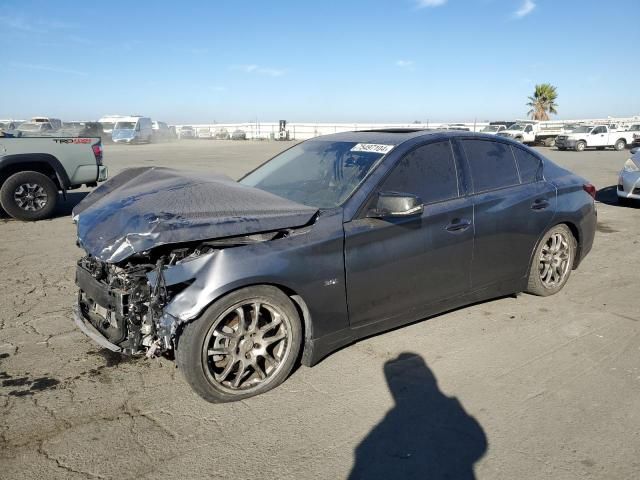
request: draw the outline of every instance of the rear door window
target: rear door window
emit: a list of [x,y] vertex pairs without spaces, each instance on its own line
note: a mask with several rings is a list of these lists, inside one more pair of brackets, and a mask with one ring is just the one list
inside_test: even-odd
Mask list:
[[451,145],[448,140],[428,144],[417,148],[403,157],[396,165],[381,187],[380,191],[392,191],[417,195],[426,204],[451,199],[459,196],[458,179],[456,166]]
[[524,183],[531,183],[541,179],[541,174],[542,162],[534,155],[518,147],[512,147],[517,164],[521,182]]
[[515,185],[520,184],[514,156],[509,145],[499,142],[484,140],[470,139],[468,140],[461,140],[470,168],[475,193],[483,192]]

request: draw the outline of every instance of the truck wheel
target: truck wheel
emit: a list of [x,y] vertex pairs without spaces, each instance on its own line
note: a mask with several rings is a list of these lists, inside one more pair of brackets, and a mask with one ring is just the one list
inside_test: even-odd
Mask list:
[[19,220],[32,221],[39,220],[50,217],[57,203],[58,189],[54,182],[44,174],[33,171],[22,171],[14,174],[7,179],[0,189],[0,203],[5,211],[12,217]]
[[543,143],[545,147],[553,147],[555,144],[555,139],[552,137],[548,137],[543,140]]
[[520,143],[524,143],[524,141],[523,137],[519,136],[517,136],[516,138],[515,136],[515,141],[519,142]]
[[236,401],[263,393],[281,384],[289,375],[297,360],[303,337],[300,317],[292,301],[280,290],[272,286],[263,285],[244,288],[231,293],[211,305],[200,318],[186,324],[178,339],[176,355],[177,363],[187,381],[196,393],[209,402],[216,403]]
[[579,152],[580,152],[584,151],[586,147],[586,143],[584,141],[580,141],[576,143],[575,150]]
[[614,145],[614,149],[617,151],[619,151],[623,150],[626,146],[626,141],[623,139],[618,139]]

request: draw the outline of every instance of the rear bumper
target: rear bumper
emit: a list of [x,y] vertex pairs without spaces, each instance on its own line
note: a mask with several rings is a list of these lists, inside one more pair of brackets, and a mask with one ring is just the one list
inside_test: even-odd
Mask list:
[[110,342],[89,322],[82,316],[81,310],[78,304],[73,305],[73,318],[75,323],[81,331],[95,342],[103,347],[115,352],[119,352],[123,350],[118,346]]
[[102,182],[107,180],[108,178],[108,167],[106,166],[98,166],[98,175],[97,182]]
[[582,220],[578,226],[579,234],[579,248],[578,255],[574,264],[574,268],[577,268],[591,250],[594,242],[597,224],[597,211],[594,203],[592,210],[582,219]]

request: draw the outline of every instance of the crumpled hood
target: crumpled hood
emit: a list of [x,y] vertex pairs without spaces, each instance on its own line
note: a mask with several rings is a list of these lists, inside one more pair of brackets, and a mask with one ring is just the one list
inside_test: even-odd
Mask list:
[[125,259],[131,255],[160,245],[237,236],[302,226],[310,222],[317,213],[317,209],[300,204],[258,189],[240,184],[225,176],[196,172],[187,172],[155,167],[126,169],[97,188],[73,209],[73,216],[77,224],[78,244],[92,255],[106,262],[115,263]]

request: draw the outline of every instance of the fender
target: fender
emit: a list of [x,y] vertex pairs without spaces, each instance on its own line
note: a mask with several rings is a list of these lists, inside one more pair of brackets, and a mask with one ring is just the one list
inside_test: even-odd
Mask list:
[[66,171],[59,160],[54,156],[50,154],[40,153],[27,153],[23,154],[16,154],[0,157],[0,173],[7,167],[13,165],[25,163],[43,163],[51,167],[54,171],[58,180],[59,184],[64,192],[70,185],[70,180]]

